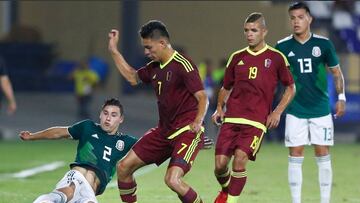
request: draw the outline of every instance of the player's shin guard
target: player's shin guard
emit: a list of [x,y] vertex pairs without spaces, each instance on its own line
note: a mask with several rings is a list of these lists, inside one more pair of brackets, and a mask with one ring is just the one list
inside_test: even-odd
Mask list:
[[67,201],[67,196],[62,192],[56,190],[52,192],[51,193],[42,195],[37,198],[33,203],[66,203]]
[[191,188],[189,188],[189,189],[184,196],[179,196],[180,199],[182,203],[202,203],[202,201],[199,195]]
[[304,158],[305,157],[295,157],[289,156],[288,159],[289,164],[288,167],[288,180],[290,188],[292,199],[292,203],[301,203],[301,197],[302,177],[302,165]]
[[228,186],[230,182],[230,177],[231,173],[228,167],[227,170],[225,173],[219,175],[215,173],[216,178],[220,185],[221,185],[222,189],[223,192],[228,193]]
[[318,167],[319,183],[320,187],[321,203],[329,203],[330,201],[331,192],[332,182],[332,171],[330,155],[325,155],[327,156],[316,157],[316,159]]
[[247,177],[247,173],[245,169],[241,170],[234,170],[231,175],[228,191],[228,194],[227,203],[236,203],[246,183]]
[[120,196],[122,201],[128,203],[135,203],[137,200],[136,192],[137,188],[137,184],[136,184],[135,180],[131,182],[127,183],[128,182],[122,182],[118,180],[118,185]]

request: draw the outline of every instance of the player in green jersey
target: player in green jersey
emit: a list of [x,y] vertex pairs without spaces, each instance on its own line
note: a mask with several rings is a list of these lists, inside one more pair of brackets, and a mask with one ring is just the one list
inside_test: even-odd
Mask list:
[[90,120],[84,120],[67,127],[52,127],[38,132],[32,133],[28,131],[20,131],[20,138],[23,140],[34,140],[51,139],[70,138],[78,140],[77,152],[75,160],[70,166],[71,170],[67,172],[63,178],[58,182],[54,190],[50,193],[39,196],[33,203],[64,203],[68,202],[73,203],[77,202],[82,203],[88,202],[97,203],[96,196],[102,194],[116,171],[116,163],[125,156],[135,143],[137,139],[131,136],[120,133],[118,129],[123,120],[123,108],[118,99],[107,99],[103,105],[100,114],[100,125]]
[[319,172],[319,183],[320,187],[321,203],[326,203],[330,202],[330,198],[332,181],[332,174],[331,161],[328,147],[334,144],[333,134],[334,130],[327,88],[327,67],[333,76],[338,98],[335,109],[335,118],[342,116],[345,112],[345,99],[344,81],[337,56],[333,45],[330,40],[324,37],[311,33],[310,26],[312,19],[308,6],[304,3],[293,3],[288,10],[291,26],[293,30],[293,34],[279,41],[276,47],[279,50],[286,56],[290,64],[292,73],[296,84],[296,94],[294,99],[287,109],[285,133],[285,144],[289,149],[289,154],[288,177],[293,203],[301,203],[302,165],[304,157],[304,145],[313,145]]

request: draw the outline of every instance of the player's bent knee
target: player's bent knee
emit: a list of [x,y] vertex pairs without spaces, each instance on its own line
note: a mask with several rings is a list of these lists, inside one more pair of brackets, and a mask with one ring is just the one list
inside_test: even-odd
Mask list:
[[121,162],[118,162],[117,167],[117,173],[122,175],[126,175],[128,172],[130,168],[129,167],[127,163],[123,161],[119,161]]
[[227,164],[220,163],[216,163],[215,166],[215,171],[213,171],[217,174],[222,174],[226,172],[227,170]]
[[165,182],[168,187],[173,190],[175,190],[180,187],[180,182],[181,180],[177,177],[175,177],[170,175],[165,177]]
[[233,162],[233,170],[241,170],[245,169],[247,163],[249,159],[248,158],[247,153],[246,155],[243,151],[243,153],[239,153],[235,155]]
[[217,174],[221,174],[226,172],[227,170],[228,163],[228,159],[222,158],[218,158],[218,156],[215,160],[215,173]]

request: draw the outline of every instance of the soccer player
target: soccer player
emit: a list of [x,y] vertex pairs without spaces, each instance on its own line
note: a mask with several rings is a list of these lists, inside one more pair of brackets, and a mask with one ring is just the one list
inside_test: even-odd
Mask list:
[[336,105],[336,110],[335,117],[341,117],[345,112],[345,96],[343,75],[340,68],[338,59],[333,45],[330,40],[324,37],[311,33],[310,26],[312,19],[309,8],[305,3],[293,3],[288,10],[290,18],[290,23],[293,30],[293,34],[279,41],[276,46],[287,58],[290,64],[297,88],[296,96],[287,109],[285,132],[285,145],[289,148],[288,167],[288,179],[293,203],[301,203],[302,163],[304,159],[304,145],[312,144],[314,147],[315,157],[318,167],[320,191],[321,195],[321,203],[326,203],[330,202],[330,197],[332,181],[332,174],[331,161],[328,147],[334,144],[334,131],[327,89],[327,66],[333,76],[338,98]]
[[[7,113],[10,115],[14,114],[17,108],[16,101],[14,95],[14,93],[11,82],[7,74],[5,64],[2,58],[0,56],[0,85],[3,92],[4,93],[8,103],[8,106]],[[0,108],[1,106],[1,101],[0,102]],[[0,98],[1,100],[1,95],[0,94]]]
[[197,69],[193,62],[187,57],[181,54],[172,48],[170,41],[170,37],[166,27],[162,22],[155,20],[151,20],[142,26],[139,32],[146,56],[153,60],[137,71],[127,63],[117,48],[119,37],[119,32],[113,29],[109,34],[109,50],[117,68],[123,77],[132,85],[136,85],[142,82],[151,84],[157,97],[157,101],[159,114],[159,121],[158,126],[149,130],[137,143],[129,153],[118,165],[117,171],[118,175],[118,185],[121,198],[123,202],[137,202],[136,190],[137,186],[133,174],[139,168],[152,163],[159,165],[169,158],[170,160],[165,176],[165,182],[170,189],[176,192],[182,202],[189,203],[198,203],[202,202],[201,198],[189,185],[184,182],[182,178],[190,169],[194,160],[203,144],[204,128],[202,127],[203,121],[208,105],[208,100]]
[[[259,150],[265,132],[269,129],[277,127],[280,119],[280,116],[295,94],[295,88],[293,79],[289,69],[289,65],[284,55],[266,44],[265,39],[267,32],[264,16],[260,13],[252,13],[246,19],[244,25],[244,33],[248,43],[248,47],[235,52],[229,58],[225,72],[224,82],[218,96],[217,107],[216,112],[212,115],[213,122],[221,126],[216,145],[215,152],[215,175],[222,188],[214,203],[236,203],[246,182],[247,177],[246,166],[248,160],[255,161],[256,155]],[[285,90],[279,103],[273,111],[271,108],[275,89],[279,80],[285,86]],[[228,165],[233,155],[231,170]],[[223,110],[226,103],[226,111]]]
[[123,108],[118,99],[109,99],[103,104],[100,116],[100,125],[90,120],[84,120],[68,127],[52,127],[38,132],[32,133],[28,131],[24,131],[20,132],[20,138],[27,141],[30,140],[53,139],[70,138],[79,140],[75,162],[70,164],[71,170],[67,172],[63,178],[58,182],[54,190],[50,193],[39,196],[33,203],[44,203],[87,202],[98,203],[95,196],[102,194],[116,171],[116,165],[118,161],[124,157],[135,143],[137,139],[129,135],[123,134],[118,131],[119,126],[123,121]]

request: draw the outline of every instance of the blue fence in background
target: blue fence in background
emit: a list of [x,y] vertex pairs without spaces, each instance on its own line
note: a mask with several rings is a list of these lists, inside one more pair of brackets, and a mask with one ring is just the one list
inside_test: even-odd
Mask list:
[[[0,55],[4,58],[13,87],[15,91],[39,91],[62,92],[73,91],[73,82],[69,78],[70,73],[76,68],[78,61],[59,60],[55,58],[53,46],[54,45],[41,43],[0,43]],[[95,56],[90,56],[88,60],[91,69],[98,73],[102,82],[106,81],[109,70],[109,65],[103,60]]]
[[51,65],[52,61],[54,57],[53,52],[53,46],[49,44],[29,43],[0,43],[0,55],[4,58],[8,71],[9,77],[10,77],[15,90],[21,91],[22,90],[26,90],[30,91],[35,90],[45,90],[46,88],[43,84],[47,82],[46,76],[46,72]]

